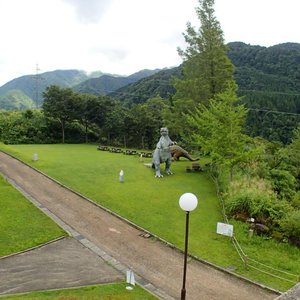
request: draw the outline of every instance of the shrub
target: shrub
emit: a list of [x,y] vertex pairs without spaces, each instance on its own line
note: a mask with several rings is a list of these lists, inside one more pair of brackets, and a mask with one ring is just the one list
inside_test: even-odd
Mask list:
[[270,175],[269,176],[272,183],[273,188],[276,192],[278,195],[280,199],[284,199],[289,201],[293,198],[295,194],[296,180],[295,178],[289,171],[277,169],[274,169],[270,171]]
[[245,219],[251,217],[255,218],[256,221],[271,226],[277,226],[280,219],[281,219],[292,209],[288,202],[284,201],[280,201],[277,199],[275,194],[272,190],[269,183],[263,179],[255,178],[247,179],[245,178],[235,182],[232,182],[229,186],[228,192],[225,197],[225,206],[227,213],[231,216],[235,217],[243,215]]
[[296,209],[300,209],[300,191],[298,191],[294,196],[291,203],[293,207],[298,208]]
[[280,221],[280,225],[281,229],[286,236],[288,237],[290,242],[300,247],[300,210],[295,210],[290,212]]

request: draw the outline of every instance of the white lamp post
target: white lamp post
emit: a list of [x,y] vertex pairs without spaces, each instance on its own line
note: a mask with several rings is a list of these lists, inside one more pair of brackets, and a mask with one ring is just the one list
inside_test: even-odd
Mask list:
[[186,211],[186,226],[185,241],[184,262],[183,279],[183,283],[181,293],[181,300],[185,300],[186,298],[186,291],[185,287],[186,277],[187,262],[188,244],[189,224],[189,212],[194,210],[197,207],[198,201],[197,197],[194,194],[190,193],[185,193],[180,197],[179,202],[179,204],[182,210]]

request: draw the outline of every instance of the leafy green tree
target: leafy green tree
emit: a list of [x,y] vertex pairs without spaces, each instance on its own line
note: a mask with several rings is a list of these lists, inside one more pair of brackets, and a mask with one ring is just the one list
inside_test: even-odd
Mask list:
[[43,143],[50,143],[54,140],[49,136],[48,132],[48,128],[46,120],[43,114],[40,110],[27,110],[25,111],[8,111],[0,113],[0,138],[4,143],[11,144],[17,144],[24,143],[22,144]]
[[163,125],[163,119],[162,114],[167,105],[165,100],[158,96],[157,97],[150,99],[144,103],[135,105],[128,111],[125,122],[126,132],[128,138],[131,142],[131,144],[144,149],[153,149],[159,137],[159,130]]
[[78,95],[69,88],[61,88],[57,86],[53,85],[46,88],[45,92],[43,93],[44,101],[43,106],[42,106],[45,116],[58,120],[61,126],[62,142],[63,144],[65,141],[65,131],[66,123],[75,120],[77,116],[78,108]]
[[105,106],[98,115],[96,123],[101,129],[102,135],[101,141],[106,143],[110,145],[115,145],[119,146],[123,144],[123,139],[125,132],[125,117],[127,113],[127,109],[122,106],[120,102],[111,99],[111,98],[106,97],[102,99],[104,100]]
[[100,115],[103,110],[103,105],[101,99],[102,98],[91,94],[79,94],[78,96],[80,100],[79,101],[78,103],[79,109],[77,112],[77,117],[80,123],[84,126],[85,136],[85,142],[88,143],[88,137],[89,127],[91,127],[100,117]]
[[232,84],[225,91],[215,96],[215,98],[210,100],[208,106],[201,103],[195,111],[195,113],[187,117],[188,122],[192,129],[189,136],[192,142],[200,145],[203,152],[210,154],[213,164],[217,169],[219,174],[221,167],[229,168],[231,181],[233,176],[233,170],[236,165],[242,161],[246,160],[248,153],[245,146],[248,138],[242,131],[247,111],[242,105],[236,105],[239,100],[236,94],[236,85]]

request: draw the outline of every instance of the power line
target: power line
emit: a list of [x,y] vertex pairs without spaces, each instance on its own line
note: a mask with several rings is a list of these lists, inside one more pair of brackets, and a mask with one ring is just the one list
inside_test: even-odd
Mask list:
[[[144,96],[139,93],[135,92],[129,93],[131,92],[125,92],[114,90],[105,90],[102,92],[106,94],[102,96],[107,96],[111,97],[113,96],[108,94],[117,94],[127,96],[125,95],[139,97],[144,98],[148,96]],[[253,111],[263,112],[270,113],[288,115],[300,116],[300,113],[294,113],[282,111],[273,110],[269,109],[263,109],[246,107],[248,110]],[[158,82],[157,89],[161,86],[167,86],[175,89],[175,87],[171,84],[169,80],[157,80]],[[277,92],[273,92],[269,91],[267,92],[272,94],[293,95],[299,95],[300,97],[300,93],[293,93]],[[239,91],[246,91],[266,93],[264,91],[254,90],[246,90],[242,89]],[[91,89],[96,93],[100,93],[95,88]]]
[[294,92],[284,92],[270,91],[254,90],[243,89],[239,89],[240,92],[250,92],[267,94],[271,94],[286,95],[296,96],[300,96],[300,93]]
[[293,113],[281,111],[270,110],[264,109],[258,109],[245,107],[249,110],[256,111],[266,112],[269,113],[273,113],[282,114],[291,115],[300,116],[300,113]]

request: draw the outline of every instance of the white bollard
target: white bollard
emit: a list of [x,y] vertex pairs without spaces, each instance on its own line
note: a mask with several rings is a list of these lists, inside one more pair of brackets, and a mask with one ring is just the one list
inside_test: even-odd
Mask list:
[[124,177],[124,172],[122,169],[119,174],[119,182],[122,183],[124,182],[123,175]]

